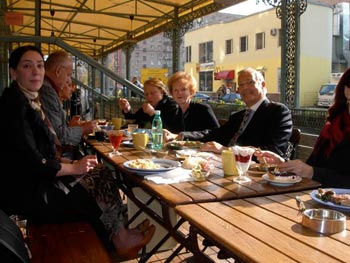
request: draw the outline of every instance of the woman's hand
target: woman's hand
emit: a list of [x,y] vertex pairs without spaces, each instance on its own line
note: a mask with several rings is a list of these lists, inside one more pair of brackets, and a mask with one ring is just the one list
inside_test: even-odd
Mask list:
[[178,139],[178,134],[171,133],[169,130],[165,129],[163,129],[163,138],[165,142],[167,142]]
[[78,172],[78,174],[82,174],[86,173],[90,170],[94,168],[98,163],[97,159],[95,155],[86,155],[81,159],[74,163],[73,164],[77,170]]
[[300,160],[291,160],[286,162],[285,162],[278,165],[279,170],[282,172],[291,172],[297,175],[298,176],[309,178],[312,178],[313,174],[314,174],[313,167],[307,164]]
[[131,107],[127,99],[121,98],[120,98],[118,103],[119,103],[120,108],[121,108],[124,113],[128,113],[131,109]]
[[277,164],[283,163],[284,161],[284,159],[282,157],[275,153],[270,151],[263,151],[259,149],[255,151],[254,156],[256,156],[259,163]]
[[211,141],[206,143],[199,148],[200,151],[212,152],[216,153],[220,153],[224,150],[228,149],[228,148],[214,141]]
[[144,104],[143,102],[142,108],[144,113],[148,114],[149,116],[153,116],[155,114],[155,110],[153,106],[150,103],[146,102]]
[[75,175],[79,175],[87,173],[87,172],[95,167],[98,163],[97,159],[95,155],[86,155],[81,159],[72,163],[61,163],[61,169],[57,174],[56,176]]

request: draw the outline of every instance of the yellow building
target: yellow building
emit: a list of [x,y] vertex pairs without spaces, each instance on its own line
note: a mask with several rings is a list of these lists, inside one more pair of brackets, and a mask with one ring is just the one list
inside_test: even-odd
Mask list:
[[[185,71],[191,73],[196,77],[199,84],[199,90],[203,92],[215,92],[222,84],[226,74],[228,78],[233,77],[233,81],[236,82],[237,71],[249,66],[258,69],[265,75],[266,83],[269,94],[281,93],[279,86],[281,71],[281,20],[276,17],[275,8],[252,15],[227,23],[216,24],[194,30],[185,34],[185,40],[186,58]],[[300,106],[313,106],[316,102],[318,90],[323,83],[329,82],[331,73],[332,53],[332,8],[328,6],[317,5],[308,3],[307,10],[300,16],[300,83],[299,100]]]

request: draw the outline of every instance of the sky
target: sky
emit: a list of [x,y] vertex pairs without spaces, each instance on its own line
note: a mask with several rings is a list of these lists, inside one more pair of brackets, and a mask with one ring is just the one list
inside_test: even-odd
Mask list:
[[257,0],[247,0],[247,1],[232,6],[222,10],[219,12],[226,13],[244,15],[248,15],[266,10],[272,8],[272,6],[268,5],[266,5],[260,0],[258,4],[257,5]]

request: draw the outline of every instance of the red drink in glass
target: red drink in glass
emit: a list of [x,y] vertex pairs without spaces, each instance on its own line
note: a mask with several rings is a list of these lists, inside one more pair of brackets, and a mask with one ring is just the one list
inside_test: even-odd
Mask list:
[[120,145],[124,134],[123,131],[113,130],[112,130],[108,132],[109,139],[111,144],[113,148],[113,152],[109,155],[113,156],[116,155],[121,155],[121,153],[117,151]]

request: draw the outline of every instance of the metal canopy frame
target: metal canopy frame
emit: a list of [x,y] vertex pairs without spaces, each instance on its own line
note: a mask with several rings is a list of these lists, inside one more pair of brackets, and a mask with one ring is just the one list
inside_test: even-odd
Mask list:
[[[5,6],[1,6],[5,31],[2,36],[28,37],[29,36],[56,37],[84,53],[95,58],[100,58],[116,50],[128,45],[131,41],[136,42],[146,39],[159,33],[169,31],[176,27],[187,23],[201,17],[239,3],[243,0],[64,0],[6,0]],[[43,42],[41,48],[44,53],[50,53],[50,46]],[[11,15],[17,18],[8,24]]]

